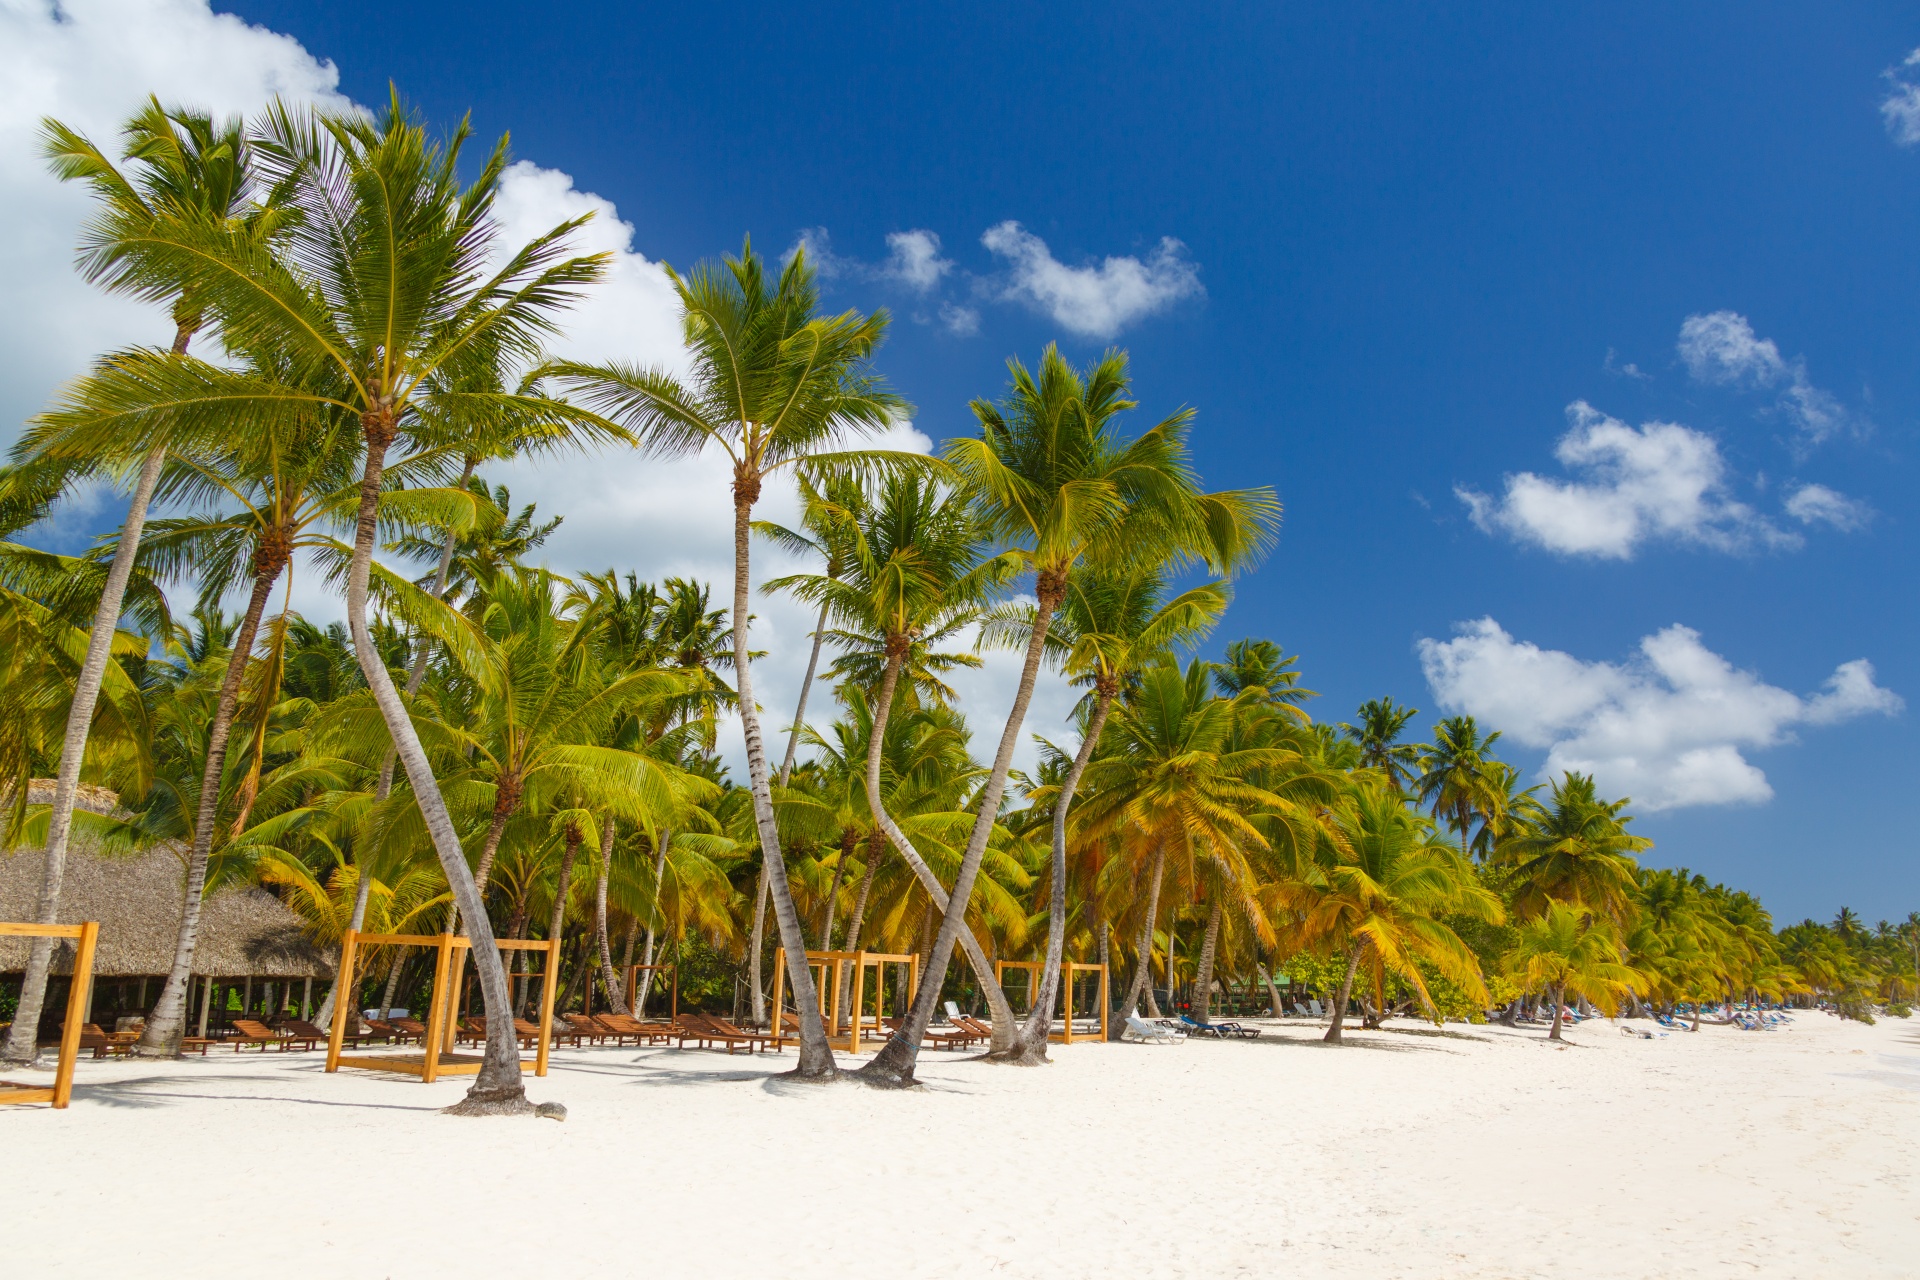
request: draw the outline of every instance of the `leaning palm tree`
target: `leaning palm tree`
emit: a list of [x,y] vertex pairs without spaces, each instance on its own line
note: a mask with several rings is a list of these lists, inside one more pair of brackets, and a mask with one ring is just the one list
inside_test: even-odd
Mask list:
[[907,407],[864,368],[887,330],[887,314],[819,316],[814,273],[804,251],[797,253],[775,281],[749,243],[738,259],[702,266],[686,277],[674,276],[694,372],[690,385],[665,372],[621,364],[551,366],[550,375],[586,404],[630,429],[642,449],[660,456],[688,455],[717,444],[731,463],[734,516],[734,663],[755,823],[786,962],[801,1020],[801,1043],[795,1077],[828,1080],[837,1073],[816,1004],[801,922],[787,883],[758,708],[753,697],[748,637],[752,512],[770,475],[804,465],[818,473],[864,464],[925,466],[921,455],[831,452],[844,435],[879,431]]
[[1361,765],[1380,772],[1395,789],[1403,791],[1419,763],[1420,749],[1416,745],[1399,741],[1409,721],[1419,713],[1418,709],[1396,704],[1391,697],[1365,701],[1358,709],[1359,725],[1343,723],[1338,727],[1346,737],[1358,746]]
[[1036,609],[1017,690],[994,760],[977,802],[977,815],[930,957],[929,968],[902,1031],[860,1070],[864,1081],[886,1087],[911,1086],[919,1049],[939,998],[940,979],[951,958],[997,815],[1044,655],[1049,627],[1075,571],[1086,565],[1142,558],[1177,566],[1203,560],[1224,573],[1251,561],[1269,541],[1279,506],[1268,489],[1204,494],[1193,473],[1185,444],[1193,413],[1183,408],[1130,442],[1119,438],[1117,418],[1131,407],[1126,355],[1113,350],[1083,374],[1048,346],[1036,374],[1012,360],[1010,391],[1002,403],[972,402],[982,435],[950,442],[945,456],[974,495],[987,529],[1034,574]]
[[[1099,743],[1116,699],[1127,685],[1136,682],[1147,664],[1181,646],[1196,644],[1221,617],[1230,599],[1230,590],[1221,582],[1204,583],[1167,599],[1166,574],[1159,564],[1143,561],[1122,567],[1085,570],[1070,580],[1052,629],[1060,666],[1069,679],[1090,686],[1090,707],[1081,741],[1055,791],[1051,792],[1051,862],[1047,910],[1048,936],[1045,963],[1034,1005],[1019,1034],[1018,1056],[1029,1061],[1044,1059],[1051,1029],[1052,1003],[1065,944],[1068,914],[1066,899],[1069,812],[1081,779]],[[986,631],[990,639],[1019,641],[1031,624],[1031,609],[1002,612]]]
[[402,437],[429,448],[440,424],[472,419],[456,410],[464,403],[511,404],[525,419],[545,423],[547,446],[572,437],[621,438],[619,428],[535,393],[466,391],[451,371],[486,357],[494,343],[517,359],[531,360],[558,313],[604,271],[604,257],[565,257],[574,220],[499,256],[493,204],[507,159],[504,138],[465,187],[457,171],[466,125],[440,144],[410,115],[395,96],[378,118],[277,106],[269,111],[253,146],[263,174],[290,210],[283,254],[229,228],[172,222],[149,236],[150,256],[193,288],[234,350],[285,350],[297,363],[327,365],[343,387],[337,397],[180,357],[135,353],[89,378],[94,425],[154,437],[162,423],[215,442],[239,412],[266,418],[332,408],[358,419],[364,457],[347,580],[347,612],[357,658],[398,752],[462,916],[469,924],[490,1029],[483,1066],[458,1114],[526,1111],[505,977],[461,843],[419,738],[370,630],[367,607],[387,456]]
[[1627,831],[1631,818],[1623,815],[1628,799],[1606,802],[1597,798],[1592,776],[1569,772],[1553,784],[1548,804],[1526,797],[1518,829],[1496,847],[1496,861],[1512,869],[1517,879],[1512,904],[1516,916],[1531,918],[1543,915],[1554,899],[1622,920],[1627,916],[1636,884],[1637,864],[1633,855],[1652,847],[1652,841]]
[[[84,276],[110,291],[170,305],[175,328],[172,353],[183,354],[206,317],[200,291],[175,267],[146,251],[152,231],[166,225],[225,230],[247,225],[249,235],[265,235],[275,222],[267,207],[253,204],[249,149],[239,120],[216,122],[211,116],[179,108],[168,109],[152,98],[123,128],[125,172],[83,135],[52,119],[42,123],[42,149],[60,179],[86,182],[100,203],[82,235],[79,264]],[[88,736],[149,503],[166,455],[166,443],[158,437],[146,444],[110,571],[101,593],[67,717],[45,849],[45,869],[37,919],[52,924],[57,917],[74,802]],[[31,947],[17,1011],[0,1060],[32,1060],[52,950],[50,941],[37,938]],[[50,444],[41,446],[56,461],[74,469],[128,456],[120,449],[67,451]]]

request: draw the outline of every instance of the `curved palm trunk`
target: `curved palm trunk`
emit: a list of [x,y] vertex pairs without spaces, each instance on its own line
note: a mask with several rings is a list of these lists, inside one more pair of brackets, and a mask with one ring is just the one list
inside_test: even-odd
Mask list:
[[[906,862],[938,911],[944,914],[950,902],[948,891],[886,809],[879,787],[879,775],[885,732],[907,650],[903,644],[892,645],[873,708],[873,731],[870,738],[865,780],[868,804],[880,830]],[[1000,985],[993,978],[994,969],[971,928],[965,928],[959,933],[960,942],[989,1005],[993,1035],[988,1056],[1007,1053],[1013,1046],[1018,1021]],[[924,964],[921,972],[922,988],[931,987],[937,996],[945,970],[944,962],[938,974]]]
[[612,963],[608,923],[608,890],[615,824],[610,815],[604,821],[601,842],[601,853],[596,880],[595,901],[595,940],[603,985],[609,1007],[614,1013],[625,1016],[630,1014]]
[[1265,986],[1269,996],[1271,1016],[1277,1019],[1284,1016],[1284,1009],[1281,996],[1268,968],[1262,964],[1258,969],[1259,975]]
[[828,615],[828,607],[824,602],[820,608],[812,641],[810,656],[789,734],[782,765],[778,777],[779,784],[784,788],[788,785],[796,754],[798,736],[804,725],[806,708],[811,688],[815,680],[818,661],[823,646],[825,625]]
[[1109,1023],[1109,1040],[1119,1040],[1128,1019],[1134,1014],[1150,980],[1154,930],[1164,873],[1165,849],[1163,840],[1155,841],[1147,908],[1138,940],[1134,975],[1115,1017]]
[[1211,905],[1196,975],[1195,1007],[1190,1016],[1202,1025],[1210,1023],[1211,986],[1213,979],[1213,971],[1217,954],[1218,938],[1223,916],[1223,902],[1220,894],[1215,894]]
[[[1553,1009],[1551,1030],[1548,1038],[1552,1041],[1562,1041],[1562,1020],[1564,1009],[1564,985],[1556,984],[1551,987]],[[1698,1023],[1696,1014],[1696,1031]]]
[[[444,597],[457,537],[450,529],[443,543],[431,592],[437,600]],[[408,699],[416,695],[424,680],[429,648],[422,639],[417,645],[411,660],[405,692]],[[384,800],[389,796],[398,752],[390,746],[383,757],[377,790],[377,799]],[[458,486],[464,491],[473,474],[478,460],[468,455]]]
[[[866,866],[862,877],[844,946],[844,950],[857,952],[860,947],[866,911],[879,860],[886,847],[885,836],[876,825],[869,833],[867,839]],[[848,1008],[852,975],[850,969],[842,973],[839,991],[839,1007]],[[896,1007],[904,1007],[907,996],[902,994]]]
[[367,451],[347,593],[348,614],[356,657],[395,744],[457,908],[466,923],[489,1030],[482,1066],[465,1100],[448,1111],[457,1114],[524,1114],[531,1109],[525,1094],[507,984],[482,897],[422,745],[399,694],[373,642],[367,618],[368,590],[384,455],[394,435],[392,409],[382,406],[363,417]]
[[1334,1000],[1330,1028],[1323,1038],[1326,1043],[1343,1044],[1343,1022],[1356,974],[1366,946],[1363,941],[1353,944],[1347,971]]
[[[96,612],[66,723],[43,859],[43,878],[35,923],[57,924],[77,788],[92,720],[149,504],[165,459],[165,449],[155,447],[144,460]],[[32,939],[18,1003],[0,1061],[25,1064],[36,1058],[37,1038],[54,946],[53,938]],[[182,329],[175,339],[175,355],[184,352],[191,330]]]
[[264,611],[286,558],[278,543],[264,542],[256,557],[256,572],[247,610],[235,638],[211,723],[187,873],[183,910],[172,969],[156,1004],[149,1014],[136,1051],[143,1057],[176,1057],[187,1016],[187,999],[198,935],[206,876],[217,817],[221,783],[241,687]]
[[829,892],[819,949],[832,950],[833,927],[838,895],[844,881],[845,872],[852,848],[859,837],[851,827],[843,832],[840,852]]
[[800,1021],[798,1063],[792,1077],[802,1080],[832,1080],[838,1073],[819,1010],[817,992],[807,960],[802,926],[793,902],[773,807],[759,714],[752,695],[748,637],[750,612],[750,511],[759,490],[759,476],[742,473],[735,479],[735,577],[733,599],[733,635],[738,702],[746,748],[750,789],[766,879]]
[[1056,800],[1052,831],[1052,874],[1046,959],[1030,1016],[1020,1031],[1016,1060],[1026,1064],[1047,1062],[1047,1045],[1063,956],[1067,918],[1066,895],[1066,826],[1069,809],[1078,784],[1103,731],[1118,686],[1108,693],[1104,684],[1097,696],[1096,709]]
[[[348,928],[357,933],[363,928],[372,879],[363,868],[357,868],[357,880],[354,903],[351,912]],[[332,1010],[341,993],[341,979],[343,975],[337,969],[335,979],[321,1006],[315,1021],[319,1027],[330,1027]]]
[[764,951],[766,911],[769,899],[768,884],[764,859],[757,882],[753,922],[750,938],[750,982],[752,989],[753,1022],[758,1026],[768,1026],[768,1021],[762,960]]

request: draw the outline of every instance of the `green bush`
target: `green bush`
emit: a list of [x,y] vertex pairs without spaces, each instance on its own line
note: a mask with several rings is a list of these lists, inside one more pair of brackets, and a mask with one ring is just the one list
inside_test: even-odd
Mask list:
[[1885,1006],[1884,1013],[1889,1016],[1905,1019],[1912,1017],[1912,1010],[1909,1004],[1902,1002],[1894,1002]]

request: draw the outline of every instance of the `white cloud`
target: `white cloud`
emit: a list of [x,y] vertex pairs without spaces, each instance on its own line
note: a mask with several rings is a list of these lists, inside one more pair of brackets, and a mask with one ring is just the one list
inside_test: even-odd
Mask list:
[[1824,523],[1842,531],[1854,531],[1865,527],[1874,514],[1870,504],[1850,498],[1824,485],[1806,484],[1793,493],[1785,502],[1785,510],[1791,516],[1805,524]]
[[77,374],[100,352],[133,343],[167,343],[173,332],[163,309],[105,296],[79,279],[72,267],[76,233],[91,199],[81,186],[55,180],[40,157],[37,136],[41,117],[52,116],[78,128],[113,155],[119,150],[119,126],[149,95],[225,115],[249,115],[276,95],[341,104],[333,65],[311,57],[295,40],[210,10],[202,0],[9,0],[0,6],[0,254],[0,278],[6,281],[8,304],[0,310],[0,443],[10,442],[24,419],[42,408],[55,387]]
[[980,313],[974,308],[949,303],[941,306],[939,314],[943,326],[953,335],[961,337],[972,337],[980,331]]
[[1773,340],[1758,338],[1747,318],[1729,309],[1686,317],[1676,347],[1691,376],[1702,384],[1731,386],[1746,390],[1768,390],[1785,385],[1779,393],[1778,408],[1798,428],[1806,444],[1816,444],[1853,425],[1851,417],[1834,396],[1809,382],[1804,359],[1785,360]]
[[1920,142],[1920,85],[1914,78],[1916,68],[1920,68],[1920,48],[1906,57],[1899,67],[1888,70],[1885,74],[1891,86],[1880,107],[1884,123],[1894,142],[1901,146],[1912,146]]
[[881,274],[921,292],[932,291],[953,268],[952,262],[940,256],[940,239],[934,232],[922,229],[891,233],[885,238],[891,254],[879,269]]
[[1147,258],[1109,256],[1096,265],[1068,266],[1056,260],[1045,242],[1011,219],[984,232],[981,244],[1010,263],[1010,277],[1002,296],[1030,303],[1076,335],[1109,339],[1132,321],[1162,310],[1183,299],[1204,294],[1196,265],[1185,256],[1185,247],[1172,237],[1163,238]]
[[[102,297],[71,271],[72,246],[89,207],[86,193],[53,180],[39,159],[34,136],[41,115],[56,115],[111,147],[120,124],[146,97],[249,115],[276,94],[344,106],[333,65],[314,59],[294,39],[211,12],[203,0],[67,0],[58,7],[29,0],[0,0],[0,275],[9,285],[8,307],[0,308],[0,407],[16,425],[99,352],[131,342],[167,342],[172,331],[160,309]],[[525,459],[492,470],[489,478],[510,484],[516,504],[537,500],[543,512],[567,518],[545,548],[547,562],[562,572],[617,567],[653,580],[680,574],[710,581],[718,605],[730,605],[732,570],[730,476],[717,455],[660,463],[622,451],[591,457]],[[569,175],[521,161],[505,174],[498,206],[507,242],[519,241],[586,211],[596,214],[577,239],[582,250],[612,252],[610,278],[569,314],[555,352],[585,359],[621,358],[680,370],[685,362],[674,295],[663,268],[632,246],[633,229],[607,200],[576,188]],[[756,689],[776,762],[803,673],[813,616],[788,600],[755,592],[751,643],[770,654],[755,664]],[[995,654],[984,671],[959,680],[982,753],[991,753],[1017,681],[1017,662]],[[293,573],[293,606],[321,622],[342,616],[342,604],[303,563]],[[936,237],[890,242],[903,283],[940,274]],[[1074,695],[1054,677],[1046,676],[1029,725],[1035,732],[1060,733]],[[770,485],[757,515],[790,521],[797,515],[791,485]],[[798,567],[759,546],[756,582]],[[901,423],[885,443],[899,448],[930,448],[927,437]],[[736,778],[745,776],[738,730],[721,739]],[[820,690],[811,703],[818,723],[832,717],[832,701]],[[60,515],[53,537],[89,513],[74,505]],[[1035,749],[1024,739],[1019,760],[1030,767]],[[817,242],[829,264],[835,260],[822,231]]]
[[1526,745],[1547,750],[1543,777],[1571,770],[1595,775],[1604,793],[1629,795],[1645,810],[1767,801],[1773,793],[1764,773],[1741,753],[1790,743],[1797,725],[1832,725],[1867,714],[1897,714],[1905,705],[1897,695],[1875,684],[1872,665],[1862,658],[1839,666],[1818,694],[1804,697],[1765,683],[1706,648],[1695,630],[1675,624],[1641,640],[1636,656],[1623,663],[1591,662],[1515,639],[1490,617],[1462,626],[1454,640],[1421,639],[1418,649],[1427,680],[1445,710],[1468,713]]
[[1565,481],[1527,472],[1506,476],[1504,496],[1495,497],[1464,487],[1455,490],[1483,531],[1500,532],[1560,554],[1626,560],[1645,542],[1667,541],[1725,551],[1797,545],[1797,536],[1777,529],[1756,511],[1728,495],[1725,463],[1713,438],[1676,423],[1653,422],[1636,429],[1578,400],[1567,408],[1570,427],[1556,445],[1555,456],[1576,477]]

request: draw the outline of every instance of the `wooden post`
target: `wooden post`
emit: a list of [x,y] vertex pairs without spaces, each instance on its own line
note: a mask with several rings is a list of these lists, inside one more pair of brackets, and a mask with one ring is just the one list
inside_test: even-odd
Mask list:
[[626,976],[626,1001],[631,1016],[635,1011],[635,1002],[637,987],[637,967],[628,966]]
[[543,983],[542,1008],[535,1071],[536,1076],[543,1077],[547,1074],[551,1042],[552,1021],[557,979],[560,943],[558,939],[549,939],[546,949],[547,958]]
[[468,952],[455,946],[446,979],[450,985],[449,998],[446,1003],[445,1033],[442,1041],[452,1051],[458,1044],[459,1037],[458,1033],[461,1016],[461,1002],[464,995],[464,979]]
[[1108,1023],[1109,1015],[1109,976],[1108,965],[1104,964],[1099,965],[1100,979],[1100,1025],[1101,1039],[1103,1043],[1108,1039],[1109,1029]]
[[854,972],[851,988],[851,1003],[849,1025],[848,1050],[850,1054],[858,1055],[860,1047],[866,952],[856,952],[853,962]]
[[452,949],[452,935],[442,932],[437,942],[434,982],[424,1040],[423,1082],[432,1083],[437,1078],[442,1034],[447,1011],[445,1007],[449,972],[449,959]]
[[1074,1039],[1073,1018],[1073,989],[1072,982],[1074,965],[1070,962],[1063,962],[1061,968],[1061,984],[1063,988],[1064,1026],[1063,1043],[1072,1044]]
[[357,932],[349,928],[343,933],[339,963],[338,986],[333,1022],[329,1034],[328,1050],[325,1071],[331,1072],[337,1071],[346,1028],[346,1022],[351,1006],[355,1004],[354,969],[357,947]]
[[[770,1013],[774,1026],[774,1041],[777,1052],[783,1051],[784,1033],[783,1001],[786,964],[784,951],[778,951],[776,959],[772,1002]],[[677,972],[676,974],[676,1011],[677,1009]]]
[[85,1020],[84,1011],[90,1007],[92,995],[92,972],[99,925],[92,921],[81,923],[78,944],[74,956],[66,1020],[63,1029],[52,1100],[54,1109],[66,1109],[69,1104],[82,1024]]
[[672,969],[671,1006],[671,1019],[677,1021],[678,1005],[678,967],[676,954],[676,960]]
[[909,1002],[917,1001],[918,987],[920,979],[919,964],[919,956],[916,951],[912,956],[910,964],[910,981]]

